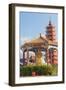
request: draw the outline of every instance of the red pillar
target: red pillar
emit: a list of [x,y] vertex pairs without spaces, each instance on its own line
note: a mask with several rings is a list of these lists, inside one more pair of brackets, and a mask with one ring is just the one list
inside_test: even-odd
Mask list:
[[49,49],[46,50],[46,54],[47,58],[46,56],[47,61],[47,65],[49,62]]

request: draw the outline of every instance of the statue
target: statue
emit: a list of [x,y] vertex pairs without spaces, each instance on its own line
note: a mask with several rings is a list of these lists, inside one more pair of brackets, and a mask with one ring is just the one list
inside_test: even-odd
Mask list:
[[36,65],[42,65],[42,54],[40,49],[39,48],[37,53],[36,51]]

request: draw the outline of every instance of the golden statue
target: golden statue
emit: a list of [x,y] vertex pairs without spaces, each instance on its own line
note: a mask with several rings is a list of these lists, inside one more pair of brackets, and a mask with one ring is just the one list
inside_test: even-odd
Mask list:
[[41,65],[42,63],[42,54],[40,49],[38,49],[38,52],[36,54],[36,65]]

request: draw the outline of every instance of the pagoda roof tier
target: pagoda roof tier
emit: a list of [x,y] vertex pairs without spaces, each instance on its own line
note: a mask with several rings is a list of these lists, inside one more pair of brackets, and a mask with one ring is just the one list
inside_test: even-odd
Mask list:
[[47,29],[54,28],[56,27],[51,25],[46,27]]

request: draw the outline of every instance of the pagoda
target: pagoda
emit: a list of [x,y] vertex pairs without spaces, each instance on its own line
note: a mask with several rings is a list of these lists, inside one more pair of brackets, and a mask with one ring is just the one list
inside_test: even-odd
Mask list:
[[[52,25],[51,21],[49,21],[49,23],[47,27],[46,28],[46,36],[47,40],[53,43],[57,43],[56,34],[55,26]],[[56,47],[52,47],[54,48],[49,48],[49,50],[47,54],[48,59],[48,63],[57,64],[58,62],[58,51]]]
[[52,41],[53,42],[57,41],[56,40],[56,32],[55,28],[51,23],[51,21],[49,21],[49,23],[47,27],[46,26],[47,31],[46,29],[46,35],[47,39]]

